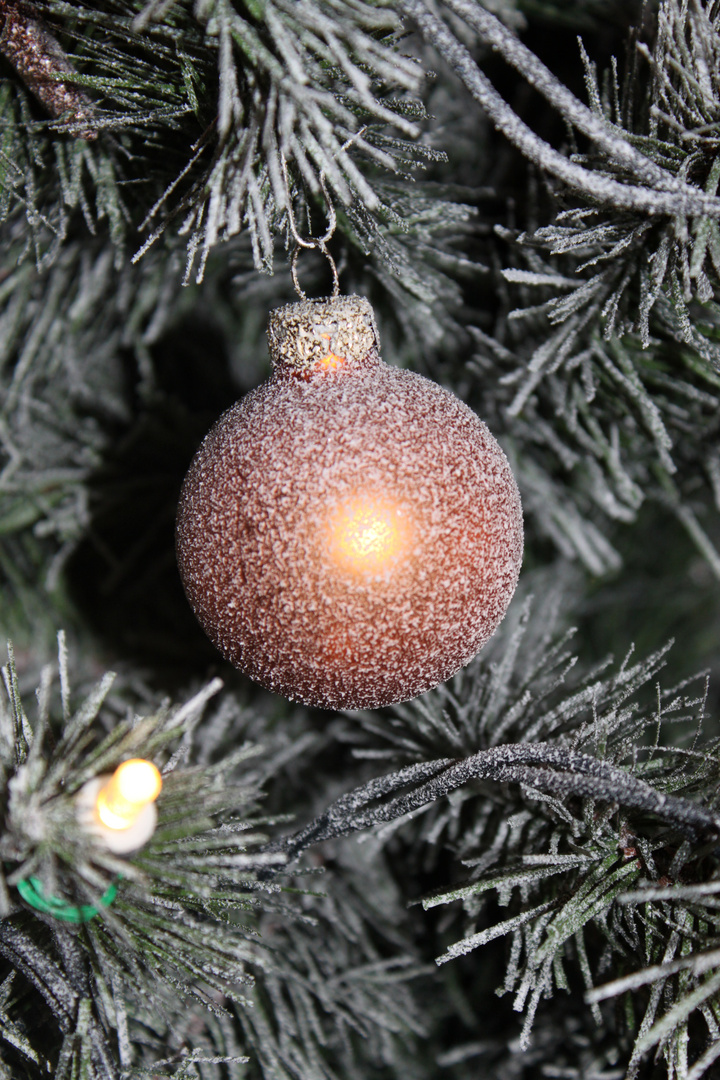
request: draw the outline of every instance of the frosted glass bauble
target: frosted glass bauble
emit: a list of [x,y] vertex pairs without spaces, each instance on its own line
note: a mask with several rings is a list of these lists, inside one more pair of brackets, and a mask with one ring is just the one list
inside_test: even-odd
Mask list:
[[372,309],[360,296],[296,303],[272,312],[268,332],[274,369],[271,379],[230,408],[211,430],[195,456],[183,486],[177,520],[177,559],[187,596],[206,633],[227,659],[262,685],[295,701],[327,708],[375,707],[414,697],[446,679],[474,656],[502,620],[517,582],[524,547],[519,491],[504,453],[483,422],[455,396],[420,375],[388,366],[380,359]]

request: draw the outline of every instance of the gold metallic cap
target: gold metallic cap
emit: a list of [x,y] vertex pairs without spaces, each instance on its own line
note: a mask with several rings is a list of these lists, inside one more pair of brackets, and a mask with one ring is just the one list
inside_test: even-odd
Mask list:
[[325,361],[329,355],[339,358],[350,357],[362,360],[379,344],[373,309],[365,298],[354,295],[297,302],[274,310],[270,314],[267,333],[272,363],[276,369],[308,370]]

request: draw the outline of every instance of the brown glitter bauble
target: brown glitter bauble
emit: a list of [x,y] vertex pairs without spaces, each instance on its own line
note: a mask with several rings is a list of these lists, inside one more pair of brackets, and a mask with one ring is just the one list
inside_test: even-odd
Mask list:
[[271,313],[268,333],[274,368],[273,377],[226,412],[204,440],[184,481],[177,521],[177,557],[186,593],[202,627],[227,659],[263,686],[305,704],[329,708],[375,707],[414,697],[446,679],[475,655],[501,621],[516,586],[524,546],[519,492],[505,456],[485,425],[459,400],[422,376],[385,365],[379,356],[372,309],[364,298],[349,297],[293,304]]

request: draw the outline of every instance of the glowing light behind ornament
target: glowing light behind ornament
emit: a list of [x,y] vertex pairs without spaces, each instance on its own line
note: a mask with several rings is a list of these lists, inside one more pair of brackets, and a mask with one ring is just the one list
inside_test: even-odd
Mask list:
[[148,805],[156,800],[162,788],[162,777],[154,764],[144,759],[132,759],[121,764],[109,780],[99,791],[96,800],[96,813],[101,823],[108,828],[116,830],[129,829]]
[[[335,354],[331,349],[324,358],[318,361],[318,366],[324,370],[334,371],[346,363],[346,357]],[[330,342],[332,335],[328,333],[324,333],[320,335],[322,339],[326,339]]]
[[370,496],[358,496],[341,506],[333,515],[330,522],[330,550],[333,560],[344,569],[363,574],[378,574],[388,569],[411,551],[410,530],[397,505],[385,498]]

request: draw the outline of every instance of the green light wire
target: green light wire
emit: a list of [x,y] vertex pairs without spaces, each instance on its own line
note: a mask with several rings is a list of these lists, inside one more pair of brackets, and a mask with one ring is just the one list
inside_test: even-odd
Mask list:
[[[46,895],[41,881],[36,877],[31,877],[17,882],[17,888],[24,900],[34,908],[60,920],[77,923],[84,923],[95,917],[99,913],[100,907],[88,904],[78,906],[72,905],[58,897]],[[107,889],[100,899],[99,904],[104,907],[109,906],[117,896],[119,876]]]

